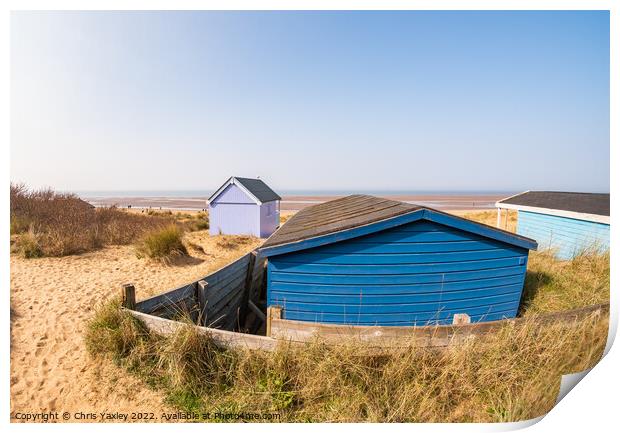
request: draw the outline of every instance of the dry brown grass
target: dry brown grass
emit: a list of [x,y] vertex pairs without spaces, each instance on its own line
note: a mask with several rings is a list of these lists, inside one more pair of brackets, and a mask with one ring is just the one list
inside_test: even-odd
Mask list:
[[289,220],[293,215],[294,214],[289,213],[287,214],[281,214],[280,217],[280,226],[281,226]]
[[196,231],[209,229],[209,221],[208,212],[204,211],[193,212],[183,211],[162,210],[158,211],[152,210],[146,210],[147,215],[158,216],[162,216],[160,215],[171,217],[178,223],[183,226],[186,231]]
[[217,235],[217,247],[227,250],[235,250],[257,241],[257,238],[253,236],[241,235]]
[[82,253],[100,248],[106,245],[124,245],[132,242],[148,230],[160,228],[170,223],[170,219],[163,217],[148,217],[123,211],[114,207],[96,209],[72,194],[59,194],[50,189],[38,190],[29,190],[26,186],[10,184],[11,233],[15,236],[13,251],[26,257],[59,256]]
[[[462,214],[462,217],[495,227],[497,223],[497,213],[496,209],[491,211],[487,211],[469,212]],[[506,212],[504,209],[501,214],[500,228],[507,231],[516,232],[518,211],[508,210],[508,217],[506,220]]]
[[[363,344],[344,341],[338,346],[326,346],[317,340],[302,346],[293,346],[282,342],[275,352],[225,350],[215,347],[208,337],[201,335],[192,327],[183,328],[171,336],[144,338],[139,325],[127,330],[128,321],[118,319],[113,312],[114,318],[110,320],[100,313],[88,329],[94,334],[107,333],[111,336],[89,335],[88,341],[109,342],[108,346],[97,345],[93,353],[111,356],[131,371],[166,393],[168,402],[183,410],[199,412],[229,412],[280,413],[280,421],[393,422],[493,422],[525,420],[545,414],[553,407],[559,388],[561,375],[590,368],[600,359],[607,339],[608,320],[606,316],[594,315],[574,324],[558,324],[542,327],[532,320],[520,326],[507,325],[498,332],[445,350],[433,350],[411,347],[395,348],[380,356],[367,351]],[[120,323],[119,330],[98,323]],[[130,336],[137,336],[138,342],[126,341]]]
[[136,254],[138,258],[146,257],[158,260],[169,265],[176,257],[187,255],[188,252],[186,247],[183,243],[183,232],[181,228],[174,224],[145,233],[139,240],[136,245]]
[[557,261],[549,252],[532,252],[529,258],[521,309],[521,313],[525,315],[564,310],[609,302],[610,298],[610,256],[608,252],[603,254],[591,253],[584,253],[569,261]]

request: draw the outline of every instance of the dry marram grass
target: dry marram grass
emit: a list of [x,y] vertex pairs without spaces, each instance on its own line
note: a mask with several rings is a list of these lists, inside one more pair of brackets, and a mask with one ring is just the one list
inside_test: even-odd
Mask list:
[[[90,329],[112,333],[110,338],[92,337],[98,341],[112,341],[108,347],[97,346],[97,353],[105,352],[165,393],[168,402],[184,410],[203,412],[278,412],[282,421],[467,422],[494,422],[523,420],[543,415],[552,408],[558,392],[561,375],[590,368],[600,359],[607,339],[608,320],[606,316],[593,315],[579,322],[541,327],[533,319],[518,326],[507,324],[499,332],[444,350],[432,350],[413,347],[395,348],[378,357],[360,343],[343,341],[340,346],[326,346],[318,340],[302,346],[293,346],[282,342],[275,352],[218,349],[208,337],[197,332],[194,327],[185,327],[168,337],[151,336],[144,338],[139,324],[133,324],[138,330],[121,332],[126,336],[140,336],[139,343],[118,342],[117,331],[91,324]],[[119,356],[119,348],[135,348]],[[107,321],[99,315],[94,321]]]
[[82,253],[101,248],[107,245],[124,245],[132,242],[147,231],[162,227],[170,223],[171,219],[163,217],[148,217],[123,211],[114,207],[96,209],[73,194],[59,194],[50,189],[30,190],[25,186],[10,184],[10,209],[12,244],[12,251],[26,258],[32,258],[44,256],[63,256]]
[[165,263],[169,263],[175,258],[179,256],[187,255],[188,252],[186,247],[183,243],[183,232],[181,228],[173,224],[167,226],[147,233],[139,240],[136,246],[136,254],[138,258],[147,257],[153,259],[159,260]]

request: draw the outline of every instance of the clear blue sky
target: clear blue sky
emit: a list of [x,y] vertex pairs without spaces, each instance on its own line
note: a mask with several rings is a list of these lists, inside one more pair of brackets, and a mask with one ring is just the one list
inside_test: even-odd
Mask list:
[[609,191],[609,16],[608,12],[37,12],[14,12],[11,22],[11,179],[68,190],[208,190],[219,186],[229,175],[260,176],[277,189],[424,190],[505,190],[546,189],[586,191]]

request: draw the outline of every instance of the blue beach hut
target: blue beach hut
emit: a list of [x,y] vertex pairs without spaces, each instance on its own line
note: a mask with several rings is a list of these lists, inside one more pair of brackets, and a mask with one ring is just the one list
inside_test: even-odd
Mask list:
[[366,195],[353,195],[303,209],[296,214],[263,244],[259,253],[268,258],[267,273],[267,305],[280,307],[282,319],[311,322],[356,325],[408,326],[452,323],[455,314],[467,314],[473,323],[515,317],[521,300],[529,250],[537,247],[535,240],[428,208]]
[[230,177],[208,200],[210,235],[228,234],[250,235],[267,239],[279,226],[280,214],[280,203],[281,197],[276,193],[260,179],[255,179],[236,177]]
[[551,191],[528,191],[508,198],[495,203],[498,210],[497,224],[499,228],[501,217],[501,209],[518,211],[517,224],[517,233],[534,239],[538,242],[540,249],[551,249],[559,259],[571,259],[585,251],[601,252],[609,249],[610,223],[610,195],[601,193],[555,192]]

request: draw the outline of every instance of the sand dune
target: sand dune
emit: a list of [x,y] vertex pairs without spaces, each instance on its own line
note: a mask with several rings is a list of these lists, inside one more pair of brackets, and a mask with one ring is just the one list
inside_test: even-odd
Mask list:
[[217,246],[217,237],[209,237],[204,231],[188,234],[189,240],[204,248],[205,254],[190,249],[193,259],[183,266],[167,266],[136,258],[131,246],[113,247],[83,255],[58,258],[24,259],[11,255],[11,418],[18,413],[49,411],[88,412],[116,411],[127,412],[137,411],[158,412],[173,409],[165,407],[162,395],[152,390],[111,363],[94,361],[87,353],[83,341],[84,326],[91,314],[93,306],[118,294],[122,283],[133,282],[136,286],[138,298],[143,298],[197,279],[226,264],[258,245],[261,240],[254,239],[229,251]]

